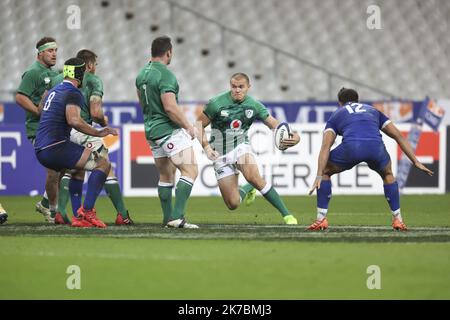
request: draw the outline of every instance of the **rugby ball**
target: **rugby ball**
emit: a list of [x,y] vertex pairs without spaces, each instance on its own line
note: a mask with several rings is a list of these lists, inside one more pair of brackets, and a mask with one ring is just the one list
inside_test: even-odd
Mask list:
[[276,147],[280,150],[285,150],[288,148],[283,147],[281,144],[283,140],[289,138],[290,136],[291,131],[288,124],[285,122],[283,122],[279,124],[275,130],[274,135],[274,142]]

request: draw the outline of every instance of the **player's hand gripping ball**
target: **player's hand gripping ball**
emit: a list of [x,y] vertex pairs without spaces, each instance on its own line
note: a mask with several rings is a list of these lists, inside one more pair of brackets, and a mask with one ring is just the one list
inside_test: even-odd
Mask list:
[[285,122],[283,122],[279,124],[275,130],[274,135],[274,142],[276,147],[280,150],[285,150],[288,148],[282,144],[283,140],[283,139],[287,139],[290,137],[291,131],[288,124]]

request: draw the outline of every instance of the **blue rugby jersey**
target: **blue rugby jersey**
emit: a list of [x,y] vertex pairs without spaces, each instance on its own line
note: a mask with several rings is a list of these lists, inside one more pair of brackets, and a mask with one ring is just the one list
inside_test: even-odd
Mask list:
[[358,103],[346,103],[332,114],[326,124],[325,131],[332,130],[335,134],[343,136],[343,142],[347,141],[362,140],[373,140],[382,141],[380,130],[390,123],[389,118],[372,106],[370,105]]
[[70,132],[72,128],[67,122],[66,117],[66,106],[69,104],[77,105],[81,107],[83,103],[83,96],[80,90],[71,83],[65,80],[64,82],[56,86],[48,92],[40,119],[40,121],[36,136],[35,145],[35,150],[40,150],[54,143],[70,139]]

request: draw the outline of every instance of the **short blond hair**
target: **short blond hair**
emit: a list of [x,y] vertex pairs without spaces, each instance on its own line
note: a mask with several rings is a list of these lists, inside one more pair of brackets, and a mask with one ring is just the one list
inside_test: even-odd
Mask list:
[[231,76],[230,80],[231,82],[231,79],[237,79],[235,80],[245,79],[247,82],[247,84],[250,84],[250,81],[248,76],[244,73],[238,72],[240,73],[236,73]]

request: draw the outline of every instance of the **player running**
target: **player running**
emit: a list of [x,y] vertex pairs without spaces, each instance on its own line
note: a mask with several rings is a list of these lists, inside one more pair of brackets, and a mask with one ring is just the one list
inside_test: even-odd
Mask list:
[[[381,137],[380,130],[396,141],[401,149],[416,167],[430,176],[434,173],[418,161],[410,145],[393,123],[381,112],[369,105],[359,103],[358,93],[352,89],[342,88],[338,94],[338,100],[341,107],[332,114],[326,125],[323,137],[322,146],[319,154],[317,176],[309,194],[311,195],[317,188],[317,220],[307,228],[311,230],[323,230],[328,228],[327,214],[329,202],[332,194],[330,177],[334,174],[350,169],[362,162],[366,162],[370,168],[378,173],[384,181],[384,193],[390,207],[393,216],[392,227],[396,230],[406,231],[407,227],[401,218],[399,190],[391,168],[391,161]],[[342,135],[343,139],[341,144],[330,152],[331,147],[334,143],[337,135]]]
[[[108,125],[107,117],[104,115],[102,106],[103,86],[102,80],[96,75],[97,55],[92,51],[84,49],[78,52],[76,57],[82,59],[86,65],[86,70],[84,76],[83,83],[80,89],[84,98],[80,113],[83,120],[90,125],[94,122],[103,127]],[[65,174],[60,183],[58,202],[58,211],[55,217],[55,224],[70,224],[69,220],[66,213],[66,207],[70,196],[72,203],[72,208],[74,215],[81,205],[82,191],[85,173],[82,169],[75,174]],[[125,206],[117,177],[115,175],[113,168],[111,168],[104,186],[106,192],[117,211],[117,216],[115,222],[116,225],[131,225],[133,222]],[[95,151],[101,156],[109,160],[108,150],[104,144],[102,138],[87,135],[72,128],[71,135],[71,141]],[[60,74],[52,80],[53,86],[62,82],[64,77],[64,74]]]
[[36,134],[35,149],[36,156],[42,165],[55,171],[61,171],[68,169],[87,170],[91,172],[88,182],[87,194],[83,205],[77,211],[77,215],[73,217],[72,227],[93,227],[106,228],[105,224],[97,218],[94,206],[97,197],[102,189],[111,166],[108,160],[98,156],[97,152],[74,143],[70,141],[70,132],[72,128],[91,136],[103,137],[110,134],[118,135],[117,130],[107,127],[97,130],[85,122],[80,116],[81,107],[83,103],[83,96],[79,89],[84,78],[85,64],[83,60],[78,58],[71,58],[64,63],[64,81],[49,91],[42,107],[42,112],[39,126]]
[[[138,99],[143,110],[145,134],[153,153],[156,167],[160,175],[158,186],[158,193],[164,217],[163,222],[167,227],[180,228],[199,228],[194,224],[187,223],[185,219],[185,208],[195,180],[198,174],[198,168],[191,140],[197,136],[197,131],[178,106],[178,97],[179,87],[176,77],[166,66],[170,64],[173,54],[172,46],[170,37],[159,37],[153,40],[151,48],[151,60],[145,67],[141,69],[136,79],[136,84]],[[174,207],[172,207],[172,191],[174,184],[176,168],[181,171],[181,176],[176,186]]]
[[[16,95],[16,103],[22,107],[26,113],[26,132],[28,140],[34,145],[35,143],[36,131],[39,124],[39,105],[46,89],[50,89],[51,79],[58,73],[51,69],[56,63],[57,55],[57,45],[55,39],[50,37],[44,37],[37,42],[36,46],[37,52],[37,56],[36,60],[24,73]],[[47,190],[42,199],[36,205],[36,211],[40,212],[45,218],[49,222],[53,223],[56,210],[57,196],[57,187],[59,174],[53,170],[47,169],[46,183],[45,188]],[[52,206],[50,212],[50,203]]]
[[[225,203],[230,210],[236,209],[252,189],[256,188],[281,214],[286,224],[297,224],[297,220],[288,210],[274,187],[262,178],[257,165],[255,155],[251,152],[247,132],[253,122],[260,119],[269,128],[274,129],[279,125],[279,121],[270,115],[267,109],[262,103],[247,95],[250,85],[249,77],[243,73],[235,73],[230,80],[231,90],[221,94],[209,100],[203,112],[198,118],[204,128],[211,124],[212,130],[210,142],[208,142],[206,134],[202,134],[202,146],[210,160],[214,161],[214,168],[220,191]],[[299,135],[295,131],[290,139],[283,140],[284,147],[292,147],[300,141]],[[250,185],[239,188],[238,183],[239,170]]]

